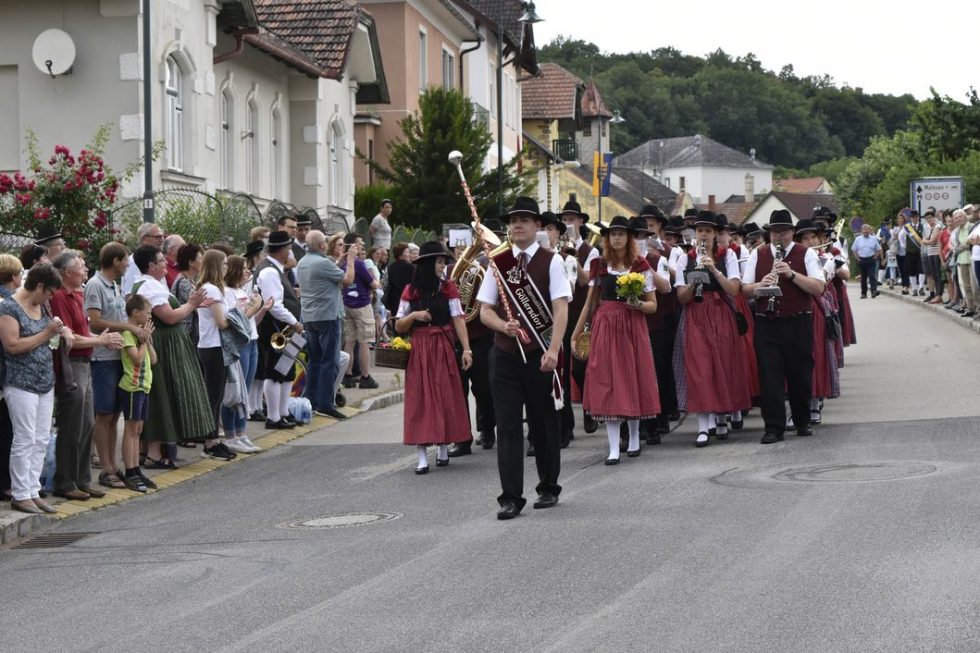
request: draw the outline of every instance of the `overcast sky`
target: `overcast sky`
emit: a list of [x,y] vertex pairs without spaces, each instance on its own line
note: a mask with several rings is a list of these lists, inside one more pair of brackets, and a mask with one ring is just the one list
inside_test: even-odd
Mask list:
[[595,43],[604,52],[648,51],[671,45],[685,54],[702,56],[720,47],[732,57],[753,52],[765,68],[778,72],[785,64],[792,64],[798,76],[829,74],[837,84],[861,88],[870,93],[912,94],[921,100],[929,96],[929,87],[962,102],[971,85],[980,88],[980,1],[945,0],[911,3],[877,0],[826,0],[807,2],[760,0],[736,2],[729,0],[600,0],[535,0],[536,11],[545,21],[535,25],[535,40],[540,48],[559,34]]

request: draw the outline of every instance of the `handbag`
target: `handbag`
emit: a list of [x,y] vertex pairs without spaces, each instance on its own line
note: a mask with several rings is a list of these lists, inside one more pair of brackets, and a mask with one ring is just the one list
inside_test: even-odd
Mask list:
[[747,334],[749,330],[748,322],[744,315],[736,309],[732,300],[726,293],[722,292],[721,293],[725,303],[733,313],[739,335],[743,336]]

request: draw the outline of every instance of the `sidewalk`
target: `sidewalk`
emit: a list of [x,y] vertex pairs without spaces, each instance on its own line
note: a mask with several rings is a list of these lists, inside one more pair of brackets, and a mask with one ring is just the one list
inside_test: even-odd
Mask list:
[[[0,503],[0,548],[37,533],[74,516],[115,504],[140,499],[145,495],[124,489],[112,489],[98,486],[106,492],[105,498],[83,501],[70,501],[49,496],[45,500],[58,509],[59,513],[51,515],[34,515],[11,510],[8,503]],[[339,411],[350,417],[355,417],[359,413],[392,405],[403,400],[404,370],[376,367],[372,371],[372,377],[379,383],[379,388],[371,390],[343,389],[348,404]],[[150,490],[147,495],[165,491],[169,487],[201,476],[213,470],[234,464],[252,456],[240,454],[231,462],[200,457],[201,447],[192,449],[178,448],[178,456],[185,462],[173,470],[143,470],[159,486],[159,490]],[[335,425],[339,420],[315,416],[311,423],[283,431],[267,431],[262,423],[248,422],[247,429],[249,438],[264,451],[271,449],[308,434]],[[93,469],[93,483],[97,479],[98,471]]]
[[[975,332],[980,334],[980,320],[965,317],[951,310],[944,308],[942,304],[928,304],[923,301],[925,297],[906,295],[901,295],[901,287],[897,285],[890,289],[884,285],[879,285],[878,288],[882,295],[889,296],[907,303],[915,305],[923,309],[929,310],[938,313],[946,318],[958,323],[962,326]],[[852,294],[852,302],[855,295]]]

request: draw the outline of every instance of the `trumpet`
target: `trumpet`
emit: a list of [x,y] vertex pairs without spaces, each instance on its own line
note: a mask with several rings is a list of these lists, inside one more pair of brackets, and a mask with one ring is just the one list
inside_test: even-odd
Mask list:
[[280,331],[273,333],[270,339],[270,343],[273,350],[277,352],[283,351],[295,332],[294,326],[287,325]]

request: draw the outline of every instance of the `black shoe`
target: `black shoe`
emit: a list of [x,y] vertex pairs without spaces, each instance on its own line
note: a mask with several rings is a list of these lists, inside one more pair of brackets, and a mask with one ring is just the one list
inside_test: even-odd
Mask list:
[[148,489],[158,489],[158,485],[144,474],[141,469],[137,472],[143,483]]
[[588,434],[595,433],[598,429],[599,424],[590,414],[586,413],[584,420],[584,431]]
[[776,433],[767,431],[764,435],[761,440],[761,444],[770,444],[783,441],[785,437],[781,434]]
[[573,437],[570,432],[562,433],[560,444],[560,448],[563,449],[568,447]]
[[415,474],[419,475],[423,475],[428,473],[429,469],[428,465],[420,467],[416,467],[415,472]]
[[807,426],[799,427],[797,430],[797,435],[801,437],[811,436],[815,434],[811,427],[808,424]]
[[975,310],[969,310],[961,315],[965,316],[964,317],[968,318],[972,318],[976,316],[977,314]]
[[126,488],[132,491],[143,493],[147,493],[148,488],[141,476],[135,475],[126,475],[123,479]]
[[265,413],[261,411],[254,411],[250,416],[248,421],[259,422],[263,422],[267,420],[267,417]]
[[495,435],[492,433],[482,433],[479,439],[481,445],[485,450],[489,450],[493,448],[495,443]]
[[267,419],[265,423],[265,429],[278,430],[290,429],[295,428],[295,424],[293,424],[283,419],[281,419],[277,422]]
[[453,443],[448,450],[448,455],[450,458],[455,457],[459,457],[472,454],[471,443]]
[[444,467],[449,465],[449,457],[448,457],[444,459],[439,459],[437,456],[436,461],[436,466],[439,467]]
[[339,420],[344,420],[348,419],[348,417],[335,409],[329,409],[325,410],[317,409],[314,414],[320,416],[328,417]]
[[675,411],[668,416],[669,421],[679,421],[681,417],[680,413],[681,412]]
[[648,433],[645,440],[647,445],[654,445],[661,444],[661,436],[657,431],[652,433]]
[[375,389],[379,387],[379,384],[370,376],[363,376],[358,385],[358,389]]
[[288,414],[283,415],[282,419],[290,423],[295,425],[297,423],[295,418],[292,414],[286,413]]
[[344,374],[342,381],[342,386],[348,389],[356,387],[357,381],[350,375]]
[[743,428],[744,424],[744,420],[740,420],[734,421],[734,419],[731,423],[731,426],[732,430],[740,430]]
[[878,290],[872,292],[872,298],[875,298],[879,296],[880,295],[880,291],[876,291]]
[[215,459],[229,461],[235,458],[238,455],[228,449],[223,443],[219,443],[210,447],[204,447],[204,448],[200,456]]
[[519,515],[521,509],[514,503],[507,502],[501,505],[501,507],[497,513],[497,520],[507,520],[512,519]]
[[867,294],[861,294],[860,297],[860,299],[865,299],[867,298]]
[[638,450],[631,451],[627,451],[627,456],[633,458],[637,457],[640,455],[641,449],[636,449]]
[[558,496],[545,493],[539,495],[538,500],[534,502],[533,507],[535,509],[542,509],[554,507],[559,502]]
[[812,425],[817,425],[821,424],[822,420],[822,415],[820,411],[810,411],[810,418],[809,423]]
[[909,290],[907,289],[903,289],[901,292],[902,295],[909,295]]
[[669,421],[662,423],[658,423],[656,427],[656,434],[659,436],[669,434],[670,428]]
[[620,461],[620,458],[614,458],[610,457],[605,460],[605,465],[610,466],[614,465],[618,465]]
[[536,454],[535,448],[533,444],[529,442],[527,447],[526,456],[529,457],[534,457]]
[[696,448],[701,448],[707,446],[710,441],[710,432],[699,432],[695,444]]

